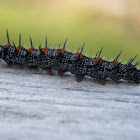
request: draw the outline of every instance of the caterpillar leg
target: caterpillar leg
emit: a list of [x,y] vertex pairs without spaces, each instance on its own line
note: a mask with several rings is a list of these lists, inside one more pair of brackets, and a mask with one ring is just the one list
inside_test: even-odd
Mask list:
[[61,70],[59,70],[58,73],[59,76],[62,77],[64,75],[65,71]]
[[83,78],[83,75],[76,74],[76,76],[75,74],[76,80],[77,82],[81,82]]
[[10,67],[14,66],[13,65],[13,63],[12,62],[8,62],[7,64],[7,68]]
[[50,68],[45,68],[45,69],[49,75],[52,75],[52,69]]
[[105,78],[99,78],[99,80],[100,84],[105,85],[106,83]]

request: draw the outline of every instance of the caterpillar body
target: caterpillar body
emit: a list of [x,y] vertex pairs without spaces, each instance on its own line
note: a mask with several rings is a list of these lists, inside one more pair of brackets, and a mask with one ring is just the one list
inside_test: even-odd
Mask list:
[[82,54],[82,53],[85,43],[83,45],[80,51],[79,50],[75,53],[70,52],[65,50],[67,39],[66,40],[62,48],[55,49],[51,49],[47,47],[47,37],[46,39],[44,48],[41,48],[41,44],[38,49],[33,48],[33,45],[31,37],[30,38],[31,48],[27,49],[26,49],[22,46],[21,45],[21,35],[20,35],[19,40],[19,44],[16,48],[16,46],[14,43],[10,43],[8,31],[7,32],[7,37],[8,43],[5,45],[0,45],[0,59],[2,59],[9,65],[22,65],[28,68],[33,67],[40,67],[48,72],[48,74],[52,74],[52,70],[54,69],[58,71],[58,75],[62,77],[65,72],[69,72],[75,75],[77,83],[78,82],[80,82],[85,75],[92,77],[92,78],[98,80],[103,86],[106,82],[105,78],[108,78],[116,82],[116,83],[120,80],[122,79],[128,82],[138,84],[140,83],[140,70],[136,66],[140,63],[138,62],[133,65],[132,63],[136,57],[137,55],[133,58],[128,61],[127,64],[123,64],[122,62],[118,62],[118,59],[122,52],[123,51],[120,52],[114,60],[110,62],[111,61],[104,60],[100,57],[103,47],[101,49],[96,55],[93,59]]

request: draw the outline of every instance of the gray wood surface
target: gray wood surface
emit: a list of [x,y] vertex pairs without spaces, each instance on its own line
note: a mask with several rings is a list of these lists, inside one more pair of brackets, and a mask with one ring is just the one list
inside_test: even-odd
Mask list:
[[75,80],[74,76],[67,74],[62,78],[58,77],[57,75],[53,75],[49,76],[44,72],[42,73],[38,70],[29,70],[27,71],[23,68],[15,67],[11,68],[7,68],[5,64],[0,64],[0,139],[5,140],[9,139],[10,140],[24,140],[28,139],[35,140],[54,140],[58,139],[73,140],[98,140],[102,139],[109,140],[140,140],[140,86],[132,85],[125,82],[121,82],[117,85],[109,80],[105,86],[101,85],[89,78],[85,78],[82,82],[78,83]]

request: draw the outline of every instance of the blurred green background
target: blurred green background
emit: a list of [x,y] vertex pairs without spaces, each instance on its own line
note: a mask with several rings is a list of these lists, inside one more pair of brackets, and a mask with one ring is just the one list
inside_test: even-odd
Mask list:
[[[29,47],[29,35],[31,35],[35,47],[37,48],[40,43],[44,45],[46,34],[50,45],[56,49],[61,42],[62,45],[67,37],[68,41],[66,46],[69,51],[75,51],[82,46],[83,42],[86,41],[86,44],[84,50],[84,54],[88,55],[92,57],[96,55],[97,52],[103,44],[103,49],[102,56],[105,56],[105,59],[109,60],[114,58],[122,50],[124,50],[119,60],[123,60],[125,62],[132,57],[133,57],[140,52],[140,7],[139,9],[140,1],[138,0],[93,0],[31,0],[0,0],[0,43],[3,44],[7,43],[6,36],[6,28],[9,30],[10,40],[15,42],[18,46],[18,41],[19,33],[23,34],[22,35],[22,42],[24,47]],[[140,53],[135,61],[136,63],[140,58]]]

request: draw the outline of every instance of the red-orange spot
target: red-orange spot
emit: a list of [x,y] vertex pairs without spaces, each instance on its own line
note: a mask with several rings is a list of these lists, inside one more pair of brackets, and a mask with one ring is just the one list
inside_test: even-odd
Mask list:
[[31,48],[26,50],[29,52],[32,52],[33,50],[33,48]]
[[60,52],[61,49],[56,49],[56,52]]
[[9,48],[11,45],[9,43],[5,45],[4,48]]
[[77,77],[75,74],[76,78],[77,83],[78,82],[81,82],[83,78],[83,75],[79,75],[78,73]]
[[42,52],[46,52],[47,50],[47,48],[42,48],[41,50]]
[[50,68],[45,68],[45,69],[49,75],[52,75],[52,69]]
[[19,51],[20,51],[22,47],[21,46],[19,46],[15,48]]
[[63,55],[67,52],[63,49],[62,48],[61,52]]
[[84,55],[80,53],[75,53],[74,56],[79,57],[80,55],[80,59],[84,59]]
[[110,62],[110,64],[117,65],[120,63],[117,61],[112,61],[114,62]]
[[97,62],[102,63],[102,59],[98,57],[94,57],[96,58],[92,58],[92,62],[93,61]]
[[56,52],[62,52],[60,53],[64,55],[66,52],[64,49],[56,49]]
[[63,76],[65,71],[61,70],[60,71],[59,69],[58,74],[61,78]]
[[105,85],[106,83],[105,78],[101,78],[99,79],[100,83],[100,84]]

